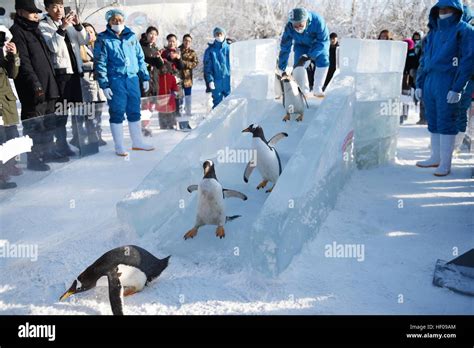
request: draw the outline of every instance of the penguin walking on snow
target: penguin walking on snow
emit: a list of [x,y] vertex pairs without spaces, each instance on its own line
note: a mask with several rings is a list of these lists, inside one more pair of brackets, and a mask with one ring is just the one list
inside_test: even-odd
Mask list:
[[197,234],[199,228],[205,225],[214,225],[218,226],[216,230],[216,236],[221,239],[225,237],[224,224],[240,217],[239,215],[230,217],[226,217],[225,210],[224,198],[229,198],[234,197],[246,201],[248,197],[237,191],[227,189],[223,189],[216,176],[214,163],[208,160],[203,163],[204,177],[199,185],[192,185],[187,188],[188,192],[198,191],[198,203],[196,221],[194,227],[183,236],[185,240],[194,238]]
[[72,295],[86,291],[96,287],[97,281],[103,277],[107,277],[108,281],[109,297],[113,315],[123,315],[123,297],[132,295],[140,291],[153,280],[159,277],[162,272],[167,268],[170,256],[161,260],[142,248],[133,245],[120,247],[107,252],[98,259],[75,279],[70,288],[60,298],[61,302]]
[[250,176],[255,168],[257,167],[264,180],[257,186],[257,190],[265,188],[269,182],[273,182],[273,187],[265,192],[269,193],[272,192],[280,175],[281,175],[282,171],[281,161],[278,153],[274,147],[274,145],[284,138],[288,137],[288,133],[279,133],[273,137],[268,142],[265,138],[262,127],[253,124],[242,131],[243,133],[247,132],[253,134],[253,148],[256,152],[257,158],[252,160],[248,163],[244,173],[244,180],[247,184]]

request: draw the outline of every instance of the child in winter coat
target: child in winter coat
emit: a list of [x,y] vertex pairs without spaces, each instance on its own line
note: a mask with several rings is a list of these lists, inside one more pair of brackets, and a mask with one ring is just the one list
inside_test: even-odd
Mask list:
[[170,62],[166,62],[160,70],[159,81],[158,104],[157,108],[159,113],[159,123],[161,129],[172,129],[176,123],[175,113],[176,111],[176,100],[179,90],[175,76],[172,73],[172,68]]

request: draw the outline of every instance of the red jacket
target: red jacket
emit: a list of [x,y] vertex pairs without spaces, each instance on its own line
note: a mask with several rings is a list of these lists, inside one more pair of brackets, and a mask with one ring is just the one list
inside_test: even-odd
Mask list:
[[176,109],[176,102],[175,93],[179,91],[176,79],[172,74],[169,73],[165,74],[159,74],[159,87],[158,98],[159,102],[157,107],[159,112],[168,113],[174,112]]

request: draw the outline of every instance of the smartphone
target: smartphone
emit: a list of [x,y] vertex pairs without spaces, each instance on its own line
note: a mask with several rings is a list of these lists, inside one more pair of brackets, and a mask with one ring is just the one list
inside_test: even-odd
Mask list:
[[71,13],[72,10],[71,7],[68,6],[64,8],[65,17],[66,16],[70,15],[68,14]]
[[0,32],[0,48],[3,48],[5,44],[6,40],[6,33],[1,31]]

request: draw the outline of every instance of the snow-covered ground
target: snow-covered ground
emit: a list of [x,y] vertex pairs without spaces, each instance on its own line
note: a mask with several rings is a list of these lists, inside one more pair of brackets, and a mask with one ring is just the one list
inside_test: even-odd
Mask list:
[[[413,111],[407,123],[401,127],[397,162],[372,170],[356,171],[340,195],[336,207],[330,214],[317,237],[310,241],[284,272],[275,278],[267,278],[256,272],[227,273],[216,265],[172,256],[169,266],[160,278],[140,293],[125,299],[124,314],[474,314],[473,299],[431,285],[434,266],[438,258],[448,260],[453,258],[453,250],[466,251],[472,247],[474,226],[474,182],[471,178],[472,158],[466,154],[455,160],[453,174],[446,178],[435,178],[430,170],[417,169],[414,162],[429,155],[427,127],[415,125],[418,116]],[[151,153],[133,153],[129,162],[114,156],[110,134],[106,128],[106,139],[110,143],[97,155],[73,161],[65,165],[53,165],[54,170],[47,174],[27,172],[16,180],[20,188],[7,192],[0,192],[0,243],[39,245],[39,254],[37,262],[26,259],[0,258],[0,314],[111,314],[107,289],[103,287],[75,296],[62,304],[57,300],[74,278],[103,253],[115,247],[128,244],[138,244],[160,257],[165,257],[158,245],[144,245],[139,237],[121,227],[116,215],[116,203],[137,186],[162,159],[185,137],[185,133],[170,131],[156,131],[152,141],[158,150]],[[353,258],[329,258],[325,256],[326,246],[334,244],[358,244],[365,251],[362,263]],[[202,87],[195,90],[196,96],[201,102],[199,112],[203,112],[205,96]]]

